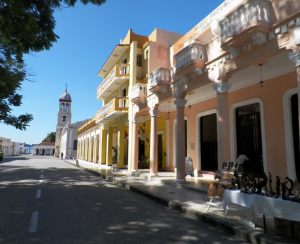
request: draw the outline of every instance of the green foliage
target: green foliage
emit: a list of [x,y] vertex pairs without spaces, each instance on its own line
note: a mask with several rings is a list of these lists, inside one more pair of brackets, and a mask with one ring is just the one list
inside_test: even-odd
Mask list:
[[45,138],[44,138],[42,142],[55,142],[56,134],[56,132],[50,132],[50,134],[49,132]]
[[[11,106],[21,106],[22,96],[17,93],[20,88],[23,81],[28,79],[29,74],[25,68],[24,62],[22,58],[24,53],[37,52],[44,50],[49,50],[52,46],[60,37],[54,33],[55,21],[53,14],[55,10],[65,7],[73,7],[78,0],[1,0],[0,3],[0,122],[13,126],[21,130],[25,130],[29,122],[34,118],[29,114],[25,114],[18,117],[11,115]],[[80,0],[84,4],[92,3],[99,6],[107,0]]]

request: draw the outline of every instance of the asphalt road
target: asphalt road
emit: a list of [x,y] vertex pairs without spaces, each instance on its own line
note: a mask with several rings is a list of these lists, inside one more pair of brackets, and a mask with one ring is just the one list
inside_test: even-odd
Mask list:
[[166,244],[173,243],[209,243],[213,244],[234,243],[247,243],[223,231],[201,222],[194,220],[183,214],[166,207],[140,195],[125,189],[119,188],[114,185],[102,180],[95,175],[62,161],[45,156],[26,156],[22,157],[6,157],[0,165],[0,243],[56,243],[71,244],[84,243],[162,243]]

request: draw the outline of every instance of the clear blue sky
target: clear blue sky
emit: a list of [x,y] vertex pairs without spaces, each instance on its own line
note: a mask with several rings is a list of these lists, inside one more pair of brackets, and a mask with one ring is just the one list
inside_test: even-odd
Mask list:
[[96,98],[97,88],[103,79],[96,75],[114,48],[127,33],[130,28],[137,34],[149,36],[155,28],[171,31],[182,34],[186,33],[223,2],[223,0],[172,0],[153,0],[149,1],[137,0],[120,1],[108,0],[105,4],[99,7],[89,4],[85,6],[79,2],[74,8],[66,8],[56,11],[54,15],[56,22],[55,33],[61,37],[50,50],[31,54],[24,57],[26,63],[34,77],[35,82],[24,81],[20,93],[23,97],[23,104],[19,107],[14,108],[12,114],[17,115],[28,113],[33,115],[34,119],[26,131],[21,131],[0,122],[0,136],[8,138],[16,142],[25,142],[31,144],[38,144],[46,137],[48,133],[56,131],[57,117],[59,105],[59,97],[64,92],[66,81],[72,100],[72,123],[94,117],[96,111],[101,108],[102,102]]

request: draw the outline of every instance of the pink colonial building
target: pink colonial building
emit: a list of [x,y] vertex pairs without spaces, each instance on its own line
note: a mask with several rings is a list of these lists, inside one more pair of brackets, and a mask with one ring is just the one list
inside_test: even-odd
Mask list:
[[[248,169],[257,173],[269,172],[283,179],[287,176],[292,179],[300,178],[299,145],[299,102],[298,97],[300,85],[300,1],[280,0],[227,0],[183,36],[161,30],[157,30],[148,37],[137,36],[130,31],[121,46],[118,44],[98,74],[104,79],[98,88],[98,99],[103,100],[105,109],[100,109],[92,120],[78,130],[79,148],[78,158],[101,164],[112,165],[113,147],[117,149],[116,162],[121,169],[127,164],[129,171],[139,170],[139,162],[143,156],[150,159],[149,172],[155,175],[159,170],[176,171],[177,180],[185,180],[185,157],[191,157],[195,175],[220,170],[224,161],[234,161],[240,155],[245,155],[249,158]],[[120,66],[127,67],[116,77],[116,73],[110,72]],[[108,107],[116,100],[119,106]]]

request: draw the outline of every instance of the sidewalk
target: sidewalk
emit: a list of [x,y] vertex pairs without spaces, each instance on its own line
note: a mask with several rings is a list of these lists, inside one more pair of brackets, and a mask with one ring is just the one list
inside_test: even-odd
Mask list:
[[[218,206],[211,206],[208,213],[207,210],[208,206],[207,202],[210,200],[207,196],[207,190],[212,179],[206,179],[199,177],[187,177],[185,182],[176,182],[174,172],[159,172],[155,177],[150,177],[149,170],[140,170],[129,175],[127,170],[117,170],[112,167],[103,166],[85,161],[78,160],[80,167],[95,174],[99,175],[99,177],[119,186],[144,195],[149,198],[174,209],[187,214],[195,219],[200,220],[217,227],[246,240],[252,243],[290,243],[295,244],[300,242],[299,240],[291,239],[287,237],[274,235],[274,219],[266,217],[267,234],[264,234],[262,216],[256,214],[256,223],[257,227],[250,226],[245,220],[247,215],[247,209],[241,206],[233,204],[229,205],[229,208],[226,219],[221,201],[212,201]],[[76,166],[76,160],[63,160]]]

